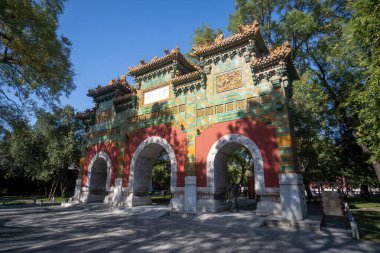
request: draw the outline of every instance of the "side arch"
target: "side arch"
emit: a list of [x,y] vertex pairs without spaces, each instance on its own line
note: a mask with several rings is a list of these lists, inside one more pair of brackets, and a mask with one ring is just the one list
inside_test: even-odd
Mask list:
[[91,164],[91,168],[93,164],[96,159],[93,158],[101,152],[105,152],[108,157],[111,161],[112,168],[110,176],[110,180],[109,189],[112,191],[114,187],[117,174],[118,166],[118,158],[119,150],[118,146],[116,142],[108,141],[96,144],[88,148],[84,161],[82,174],[81,187],[83,188],[87,188],[88,184],[88,172]]
[[107,170],[106,187],[106,191],[110,191],[111,189],[112,168],[112,162],[110,157],[106,152],[102,151],[99,152],[95,154],[91,160],[89,166],[88,164],[87,177],[88,179],[85,186],[89,188],[91,187],[91,175],[92,169],[97,159],[104,159],[107,165]]
[[218,153],[224,147],[229,144],[234,143],[238,144],[245,147],[250,153],[253,159],[254,167],[255,189],[257,193],[265,192],[265,186],[264,171],[263,160],[262,155],[258,146],[249,138],[243,135],[239,134],[227,134],[218,139],[212,146],[207,156],[206,166],[207,184],[207,191],[212,194],[215,193],[215,159]]

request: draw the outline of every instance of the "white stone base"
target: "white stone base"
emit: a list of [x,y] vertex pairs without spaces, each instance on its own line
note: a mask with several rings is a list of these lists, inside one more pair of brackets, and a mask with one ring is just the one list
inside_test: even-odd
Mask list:
[[105,194],[90,194],[89,189],[88,187],[81,187],[81,191],[80,196],[78,202],[81,203],[101,203],[112,204],[112,198],[114,194],[114,193],[113,189],[109,191]]
[[303,179],[301,175],[294,173],[279,173],[280,190],[281,202],[282,218],[288,220],[303,220],[307,215],[306,199],[304,194]]
[[171,210],[178,211],[183,211],[184,209],[184,188],[182,187],[171,187],[172,198],[171,198],[169,206]]
[[111,200],[112,205],[116,206],[121,204],[122,196],[122,178],[116,178],[115,181],[115,185],[113,193]]
[[107,203],[107,199],[106,201],[108,195],[99,195],[89,194],[87,198],[87,202],[85,203]]
[[80,192],[79,202],[82,203],[87,203],[88,197],[89,195],[89,191],[88,187],[81,187]]
[[218,200],[212,199],[206,200],[208,199],[201,199],[203,200],[199,200],[197,206],[197,211],[200,212],[213,212],[211,213],[223,211],[227,209],[226,201],[224,200]]
[[196,176],[186,176],[185,179],[185,184],[184,203],[184,210],[188,212],[196,212],[197,208],[197,197],[196,180]]
[[144,194],[140,193],[128,193],[128,197],[126,199],[126,206],[130,207],[139,206],[149,205],[152,204],[151,197],[147,194],[149,193]]
[[256,214],[261,215],[280,215],[281,213],[281,207],[280,196],[279,192],[277,188],[273,188],[273,190],[264,192],[256,192],[257,196],[259,196],[259,200],[257,201],[257,205]]
[[225,197],[225,193],[221,192],[219,193],[215,193],[214,189],[211,187],[198,187],[197,190],[197,212],[213,212],[211,213],[223,211],[227,209],[226,201]]
[[73,200],[75,200],[79,201],[81,193],[81,183],[82,179],[80,178],[76,180],[75,188],[74,193]]

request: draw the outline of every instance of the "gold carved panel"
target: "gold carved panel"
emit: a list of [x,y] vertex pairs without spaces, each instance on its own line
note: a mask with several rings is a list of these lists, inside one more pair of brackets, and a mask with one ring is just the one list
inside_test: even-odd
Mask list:
[[216,87],[217,93],[219,93],[239,88],[243,87],[242,86],[242,73],[240,69],[234,71],[223,74],[216,76]]
[[223,113],[224,111],[224,105],[223,104],[221,105],[217,105],[216,108],[216,113]]
[[245,100],[241,100],[236,102],[236,106],[238,110],[243,109],[245,109]]
[[105,110],[100,112],[96,115],[96,120],[97,124],[100,124],[111,121],[112,117],[112,111],[111,109],[107,109],[109,110]]
[[203,109],[198,109],[197,114],[198,117],[202,117],[205,116],[205,110]]
[[175,106],[171,108],[172,114],[177,114],[178,112],[178,106]]
[[207,107],[206,110],[206,115],[213,115],[214,113],[214,108],[212,107]]
[[181,104],[179,108],[180,112],[185,112],[186,110],[186,106],[184,103],[182,106]]
[[234,109],[234,103],[229,103],[227,104],[226,105],[226,112],[231,111],[235,110]]

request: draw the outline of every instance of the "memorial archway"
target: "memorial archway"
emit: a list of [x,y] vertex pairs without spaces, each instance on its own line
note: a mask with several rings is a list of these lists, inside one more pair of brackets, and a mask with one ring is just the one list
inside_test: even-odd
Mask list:
[[[151,187],[152,163],[163,149],[170,155],[171,179],[170,189],[175,191],[175,198],[170,201],[172,209],[189,212],[204,211],[217,211],[225,207],[224,195],[227,182],[226,171],[228,157],[237,149],[244,147],[248,149],[254,161],[254,172],[255,190],[260,199],[257,205],[257,212],[266,213],[277,213],[292,219],[303,219],[306,210],[302,187],[302,177],[297,174],[298,168],[294,154],[295,144],[291,122],[287,105],[290,98],[293,80],[298,80],[299,76],[292,61],[292,50],[288,42],[270,51],[265,44],[260,33],[259,23],[255,22],[238,28],[240,32],[229,38],[218,37],[215,41],[201,45],[194,45],[192,50],[197,61],[191,61],[181,53],[179,47],[172,50],[165,50],[163,57],[154,57],[148,62],[141,60],[139,64],[128,68],[127,75],[133,77],[136,85],[132,86],[128,84],[126,76],[114,79],[107,84],[89,90],[88,95],[93,98],[96,106],[77,115],[86,124],[86,147],[95,146],[85,150],[82,177],[82,184],[77,187],[84,202],[89,193],[87,171],[89,160],[100,150],[106,150],[112,160],[112,177],[109,195],[110,203],[130,206],[150,204],[150,199],[148,193]],[[100,144],[101,140],[109,140],[107,145]],[[294,216],[293,207],[299,212]]]
[[222,210],[226,208],[226,204],[225,197],[228,185],[227,178],[227,163],[231,156],[231,154],[240,148],[245,147],[249,152],[252,157],[254,166],[254,170],[255,192],[263,192],[265,189],[264,176],[263,161],[261,153],[257,145],[250,139],[244,135],[236,134],[229,134],[222,137],[215,142],[208,153],[206,169],[207,169],[207,189],[214,194],[214,211]]
[[110,188],[111,170],[112,169],[111,164],[111,160],[106,152],[100,152],[93,157],[89,166],[88,175],[88,184],[89,194],[87,202],[90,203],[100,203],[104,202]]
[[130,205],[133,206],[146,205],[151,204],[151,199],[149,192],[151,188],[152,180],[152,175],[153,163],[156,158],[164,151],[168,154],[170,165],[170,190],[173,191],[176,186],[177,163],[174,151],[170,144],[164,139],[157,136],[146,138],[141,144],[140,144],[133,155],[130,168],[131,168],[131,172],[129,181],[131,186],[131,191],[133,195]]

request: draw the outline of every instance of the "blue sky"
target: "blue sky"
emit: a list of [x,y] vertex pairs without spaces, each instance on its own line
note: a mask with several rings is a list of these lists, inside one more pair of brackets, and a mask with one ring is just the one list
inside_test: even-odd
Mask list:
[[164,49],[172,49],[178,44],[183,53],[189,51],[194,30],[203,24],[207,24],[214,28],[220,28],[225,31],[228,24],[228,17],[234,10],[234,0],[117,0],[70,0],[66,3],[64,13],[60,19],[60,28],[58,33],[68,37],[72,43],[71,59],[76,74],[75,78],[76,90],[67,98],[62,98],[62,104],[70,104],[80,111],[93,107],[91,98],[86,96],[88,89],[93,88],[100,84],[104,85],[110,80],[126,73],[129,66],[136,66],[141,58],[148,61],[155,56],[162,57]]

